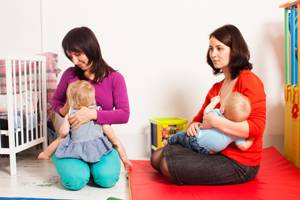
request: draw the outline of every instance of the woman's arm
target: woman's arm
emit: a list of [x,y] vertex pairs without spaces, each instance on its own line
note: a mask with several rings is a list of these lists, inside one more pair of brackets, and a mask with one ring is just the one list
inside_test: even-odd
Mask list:
[[65,71],[64,72],[59,82],[51,101],[52,109],[57,113],[64,117],[68,112],[69,108],[69,107],[66,103],[66,93],[69,81],[73,79],[74,79],[74,70],[71,66],[71,68],[69,68]]
[[124,78],[120,73],[116,72],[114,72],[114,74],[112,78],[112,97],[113,105],[114,109],[109,110],[105,109],[98,111],[97,112],[97,123],[100,124],[120,124],[127,123],[128,121],[130,112],[129,103],[126,85]]
[[[206,107],[209,105],[212,98],[218,95],[218,88],[220,88],[220,83],[221,85],[220,81],[219,83],[214,84],[212,88],[211,88],[206,96],[204,103],[203,103],[201,108],[197,114],[193,119],[191,123],[189,125],[187,131],[187,135],[191,136],[195,136],[197,135],[197,131],[200,125],[203,120],[203,117]],[[210,104],[212,105],[208,107],[214,106],[213,107],[217,106],[215,105]],[[209,107],[207,110],[210,109]]]
[[212,113],[209,113],[203,116],[203,122],[202,127],[205,128],[209,128],[211,127],[216,128],[225,133],[229,135],[235,136],[241,138],[248,138],[249,136],[249,126],[247,121],[239,122],[234,122],[227,119],[223,117],[218,116]]
[[63,107],[59,108],[58,113],[62,116],[66,116],[68,113],[70,108],[68,103],[66,102]]

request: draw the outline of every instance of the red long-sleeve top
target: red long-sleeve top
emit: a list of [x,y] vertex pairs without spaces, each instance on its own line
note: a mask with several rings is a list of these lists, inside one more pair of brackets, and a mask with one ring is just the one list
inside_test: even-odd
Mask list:
[[[243,70],[238,77],[238,79],[234,87],[233,86],[233,91],[239,92],[248,97],[251,105],[251,111],[250,115],[247,120],[249,127],[249,138],[254,138],[254,141],[252,145],[248,150],[244,151],[240,150],[232,143],[225,149],[221,153],[226,156],[242,164],[250,166],[254,166],[259,165],[261,158],[262,147],[263,133],[265,128],[266,118],[266,95],[264,91],[264,87],[262,82],[255,74],[248,70]],[[204,109],[210,103],[210,99],[215,96],[219,94],[222,84],[224,80],[215,83],[209,91],[203,104],[200,110],[197,115],[193,118],[193,122],[202,122]],[[220,104],[216,106],[220,108]]]

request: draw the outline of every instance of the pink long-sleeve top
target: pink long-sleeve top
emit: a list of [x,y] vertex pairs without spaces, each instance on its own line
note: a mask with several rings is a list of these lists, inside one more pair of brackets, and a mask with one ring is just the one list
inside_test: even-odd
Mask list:
[[[126,85],[124,78],[121,73],[116,71],[111,73],[100,82],[89,81],[94,86],[95,90],[96,102],[97,106],[101,106],[102,110],[97,111],[97,123],[102,125],[103,124],[118,124],[127,123],[129,118],[130,111]],[[65,105],[66,99],[66,92],[69,84],[79,79],[75,72],[76,71],[75,67],[69,67],[63,74],[58,85],[53,97],[52,102],[52,107],[55,112],[59,113],[59,109]]]

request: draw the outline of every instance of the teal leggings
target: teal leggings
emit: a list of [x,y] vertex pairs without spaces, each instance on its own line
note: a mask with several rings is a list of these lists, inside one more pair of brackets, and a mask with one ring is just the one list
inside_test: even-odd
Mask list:
[[80,159],[70,158],[66,158],[60,159],[55,156],[55,153],[52,157],[52,160],[60,177],[60,181],[64,187],[70,190],[79,190],[85,186],[88,182],[90,178],[90,174],[91,174],[95,183],[101,187],[109,188],[115,185],[119,178],[120,172],[120,160],[117,152],[114,148],[110,153],[102,157],[99,162],[93,163],[87,163]]

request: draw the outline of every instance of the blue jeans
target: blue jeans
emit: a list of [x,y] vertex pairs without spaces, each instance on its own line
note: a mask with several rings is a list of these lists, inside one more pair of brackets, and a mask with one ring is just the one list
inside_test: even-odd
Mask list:
[[85,186],[88,182],[90,178],[90,175],[92,175],[94,182],[101,187],[105,188],[109,188],[115,185],[119,179],[120,171],[120,159],[117,152],[114,148],[111,152],[106,155],[101,157],[100,161],[93,163],[87,163],[80,159],[70,158],[64,158],[60,159],[55,156],[55,153],[52,157],[52,160],[55,166],[57,171],[60,178],[61,184],[66,188],[70,190],[79,190]]
[[188,148],[196,152],[204,154],[209,154],[209,153],[206,149],[202,147],[198,144],[197,139],[195,136],[188,136],[185,131],[183,132],[177,133],[172,136],[169,141],[169,144],[180,144],[184,147]]

